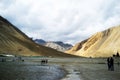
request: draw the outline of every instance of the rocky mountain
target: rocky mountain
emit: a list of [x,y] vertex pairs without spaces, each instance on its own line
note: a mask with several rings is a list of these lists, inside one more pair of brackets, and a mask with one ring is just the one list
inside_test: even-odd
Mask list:
[[46,41],[42,39],[35,39],[35,41],[34,39],[35,43],[37,43],[41,45],[45,45],[46,43]]
[[108,29],[101,32],[99,32],[93,35],[89,38],[81,42],[76,44],[73,48],[65,52],[67,52],[67,53],[76,55],[86,57],[105,57],[112,56],[118,52],[120,52],[120,26],[115,26],[117,27],[113,27]]
[[69,55],[55,50],[41,45],[36,44],[36,43],[22,32],[16,27],[13,25],[7,20],[0,16],[0,54],[11,54],[16,55],[31,56],[46,56],[61,57],[73,57],[73,55]]
[[71,48],[73,46],[70,44],[64,43],[60,41],[47,41],[40,39],[35,39],[34,41],[39,44],[44,46],[52,48],[57,50],[60,51],[64,52],[65,51]]
[[72,46],[73,45],[62,43],[64,42],[57,41],[59,42],[48,42],[44,45],[46,46],[57,50],[60,51],[64,52],[65,51],[71,48]]

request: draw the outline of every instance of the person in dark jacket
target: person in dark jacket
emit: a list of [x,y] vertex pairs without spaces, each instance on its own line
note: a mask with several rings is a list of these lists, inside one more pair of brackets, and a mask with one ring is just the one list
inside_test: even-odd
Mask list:
[[110,61],[110,70],[113,71],[114,71],[114,60],[111,56]]
[[108,70],[110,70],[110,65],[111,67],[110,62],[110,56],[109,58],[108,56],[107,61]]

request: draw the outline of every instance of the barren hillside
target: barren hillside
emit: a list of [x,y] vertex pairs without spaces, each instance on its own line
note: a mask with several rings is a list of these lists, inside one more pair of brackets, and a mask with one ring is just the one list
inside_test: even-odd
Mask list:
[[45,47],[41,45],[38,45],[28,37],[22,32],[8,21],[2,17],[0,15],[0,54],[12,54],[17,55],[32,56],[51,56],[55,57],[53,56],[61,57],[66,56],[64,57],[73,56],[71,55],[65,54],[61,52],[59,52],[53,49]]
[[118,53],[116,52],[120,52],[120,26],[115,26],[117,27],[113,27],[101,32],[99,32],[95,34],[86,40],[83,41],[77,44],[71,49],[69,51],[65,51],[68,53],[81,56],[88,57],[104,57],[113,56],[111,55]]

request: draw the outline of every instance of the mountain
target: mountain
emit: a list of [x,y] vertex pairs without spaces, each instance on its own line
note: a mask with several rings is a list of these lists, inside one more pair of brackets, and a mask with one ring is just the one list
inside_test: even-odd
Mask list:
[[60,42],[62,41],[55,41],[57,42],[53,42],[67,49],[69,49],[73,46],[71,44]]
[[73,45],[62,43],[64,42],[59,41],[55,42],[53,41],[51,42],[52,41],[48,42],[44,45],[46,46],[57,50],[60,51],[64,52],[65,51],[71,48],[72,46]]
[[65,48],[58,44],[54,42],[47,42],[45,45],[45,46],[55,49],[59,51],[65,51]]
[[1,16],[0,17],[0,54],[10,54],[15,55],[30,56],[45,56],[60,57],[74,57],[73,55],[69,55],[55,50],[41,45],[36,44],[34,41],[27,36],[21,31],[16,27],[9,22],[9,21],[5,19]]
[[35,39],[34,41],[39,44],[44,46],[52,48],[57,50],[63,52],[71,48],[73,46],[70,44],[64,43],[60,41],[47,41],[40,39]]
[[79,43],[78,43],[73,47],[69,50],[65,52],[67,53],[80,56],[87,57],[107,57],[112,56],[118,52],[120,52],[120,26],[116,26],[111,28],[110,28],[101,32],[99,32],[93,35],[89,38]]
[[46,41],[42,39],[35,39],[35,41],[34,39],[35,43],[37,43],[41,45],[45,45],[46,43]]

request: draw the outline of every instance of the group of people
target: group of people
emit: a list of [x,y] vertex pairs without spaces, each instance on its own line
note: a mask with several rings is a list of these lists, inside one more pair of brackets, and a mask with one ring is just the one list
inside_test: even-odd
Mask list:
[[108,70],[110,71],[114,71],[114,59],[112,57],[108,57],[107,60]]
[[41,61],[41,65],[47,64],[48,62],[48,60],[46,59],[42,59]]

